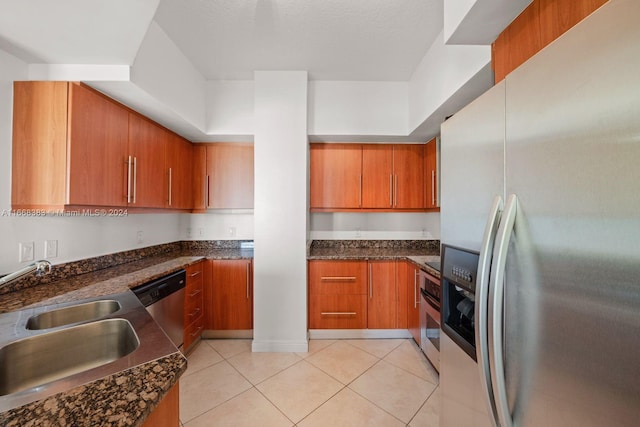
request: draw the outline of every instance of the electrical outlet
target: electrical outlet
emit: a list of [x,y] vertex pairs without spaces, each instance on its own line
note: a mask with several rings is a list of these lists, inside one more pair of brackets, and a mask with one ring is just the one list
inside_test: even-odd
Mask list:
[[198,229],[198,237],[204,237],[205,232],[204,228],[200,227]]
[[57,257],[58,253],[58,241],[56,240],[46,240],[44,243],[44,256],[46,259],[53,258]]
[[137,243],[143,243],[144,239],[143,237],[143,233],[142,231],[138,231],[137,234]]
[[229,227],[228,232],[229,237],[235,237],[236,235],[236,227]]
[[186,231],[186,234],[187,238],[191,238],[192,236],[192,230],[189,226]]
[[355,236],[356,238],[360,238],[361,236],[361,230],[359,227],[355,229]]
[[35,245],[33,241],[29,242],[23,242],[19,243],[19,262],[25,262],[34,260]]

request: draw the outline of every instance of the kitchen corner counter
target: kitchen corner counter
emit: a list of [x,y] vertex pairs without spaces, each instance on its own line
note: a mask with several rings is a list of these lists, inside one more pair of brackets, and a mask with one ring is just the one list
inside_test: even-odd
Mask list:
[[435,277],[440,279],[440,272],[424,263],[440,261],[439,248],[439,241],[412,240],[404,241],[349,240],[343,241],[337,240],[335,241],[313,241],[310,245],[307,260],[392,260],[396,259],[408,260]]

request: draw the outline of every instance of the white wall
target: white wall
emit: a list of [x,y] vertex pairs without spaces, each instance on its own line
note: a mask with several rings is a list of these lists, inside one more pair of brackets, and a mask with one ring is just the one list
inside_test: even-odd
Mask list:
[[440,238],[440,213],[343,213],[337,212],[335,213],[314,213],[310,215],[310,238],[332,240],[339,239],[398,240],[431,240]]
[[409,128],[413,130],[422,124],[425,120],[431,116],[482,69],[491,61],[491,46],[444,45],[443,32],[441,32],[423,58],[413,75],[409,83]]
[[[13,88],[12,84],[14,80],[28,80],[28,67],[26,63],[0,50],[0,237],[0,274],[8,273],[26,264],[18,263],[18,243],[23,242],[35,242],[35,259],[44,258],[44,240],[58,240],[58,257],[49,259],[55,264],[115,252],[179,240],[179,214],[146,215],[130,215],[126,217],[57,217],[31,218],[10,216],[11,184],[12,106],[13,98]],[[137,243],[137,231],[143,231],[143,243]]]
[[229,135],[253,135],[254,131],[254,82],[250,80],[235,80],[213,81],[209,80],[206,84],[207,109],[206,114],[206,133],[212,137],[221,136],[220,140]]
[[252,346],[253,351],[277,351],[306,352],[308,347],[307,334],[307,287],[306,260],[308,195],[307,90],[307,73],[302,71],[257,71],[255,75],[255,148],[254,265],[254,338]]
[[212,212],[204,214],[191,214],[185,215],[181,223],[180,232],[181,239],[186,240],[253,240],[254,236],[254,216],[252,211],[234,213],[232,212]]
[[308,132],[310,136],[319,135],[408,135],[408,82],[323,81],[310,81],[309,86],[309,97]]

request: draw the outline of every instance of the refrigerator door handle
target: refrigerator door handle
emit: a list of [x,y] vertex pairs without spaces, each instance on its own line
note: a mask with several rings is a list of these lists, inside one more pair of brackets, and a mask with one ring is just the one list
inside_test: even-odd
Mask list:
[[509,410],[506,390],[506,382],[504,370],[504,361],[503,346],[504,342],[503,329],[503,322],[504,280],[509,242],[513,232],[517,210],[517,196],[512,193],[508,198],[497,234],[493,255],[493,265],[489,289],[489,305],[488,309],[489,317],[489,351],[492,381],[494,389],[496,407],[501,427],[513,427],[513,420]]
[[478,323],[475,331],[476,353],[480,376],[480,380],[493,426],[498,426],[498,416],[491,378],[488,344],[488,312],[489,282],[492,256],[497,232],[500,222],[503,206],[502,196],[495,196],[487,221],[483,239],[480,250],[477,275],[475,312],[474,317]]

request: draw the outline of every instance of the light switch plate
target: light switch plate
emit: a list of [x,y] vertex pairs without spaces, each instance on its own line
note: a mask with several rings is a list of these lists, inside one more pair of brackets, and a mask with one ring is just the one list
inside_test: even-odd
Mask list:
[[46,259],[53,258],[57,257],[58,253],[58,241],[56,240],[46,240],[44,243],[44,256]]
[[33,241],[29,242],[19,242],[19,262],[25,262],[34,260],[34,251],[35,245]]

